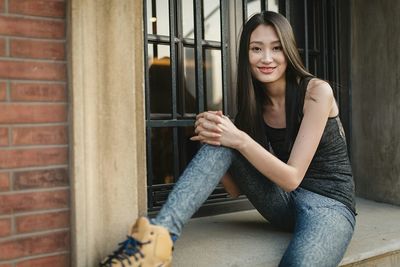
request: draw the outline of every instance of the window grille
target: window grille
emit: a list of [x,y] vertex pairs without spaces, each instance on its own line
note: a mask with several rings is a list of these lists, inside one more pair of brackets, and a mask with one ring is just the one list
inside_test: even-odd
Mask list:
[[[152,214],[156,213],[164,203],[175,182],[190,160],[199,148],[199,144],[188,140],[193,134],[193,126],[196,114],[208,110],[222,110],[233,117],[235,112],[235,68],[237,48],[237,39],[242,23],[254,13],[263,10],[272,10],[282,13],[291,21],[297,39],[300,52],[307,68],[319,77],[335,82],[339,82],[338,45],[338,1],[318,0],[154,0],[144,0],[144,37],[146,114],[148,211]],[[251,208],[245,197],[232,200],[220,185],[210,196],[204,205],[205,214],[210,213],[213,207],[217,212]],[[339,89],[335,88],[336,97],[340,101]]]

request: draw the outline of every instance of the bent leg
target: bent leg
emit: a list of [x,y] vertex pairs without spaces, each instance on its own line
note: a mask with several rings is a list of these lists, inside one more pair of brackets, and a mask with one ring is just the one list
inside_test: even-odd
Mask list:
[[295,192],[296,218],[296,224],[293,237],[281,261],[279,266],[286,267],[333,267],[338,265],[342,259],[353,234],[355,221],[354,216],[345,205],[337,201],[300,188]]
[[221,178],[227,171],[232,162],[233,152],[231,148],[213,146],[209,145],[203,145],[194,157],[178,180],[172,191],[169,195],[167,201],[162,208],[156,218],[152,220],[152,223],[166,227],[174,235],[179,236],[183,226],[201,206],[218,184]]
[[234,181],[237,185],[242,193],[246,195],[249,200],[262,216],[275,226],[287,230],[292,230],[294,226],[294,213],[291,204],[290,194],[286,192],[263,175],[249,162],[239,153],[235,151],[235,156],[229,171]]

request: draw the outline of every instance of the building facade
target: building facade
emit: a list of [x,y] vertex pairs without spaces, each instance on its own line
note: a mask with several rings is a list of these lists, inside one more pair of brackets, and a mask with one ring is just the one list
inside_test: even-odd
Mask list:
[[[220,109],[233,116],[235,112],[235,70],[237,37],[244,20],[253,13],[265,9],[277,11],[287,16],[293,25],[302,57],[312,73],[341,85],[333,88],[346,127],[358,196],[400,205],[400,133],[397,111],[400,104],[400,51],[400,23],[397,19],[400,5],[396,0],[379,1],[343,0],[264,1],[224,0],[183,1],[175,0],[68,0],[0,0],[0,267],[47,266],[95,266],[100,258],[110,252],[125,235],[133,220],[139,216],[156,213],[181,172],[198,147],[186,141],[191,133],[195,114],[207,109]],[[217,188],[200,214],[214,214],[224,210],[238,210],[246,208],[246,199],[231,200],[221,188]]]

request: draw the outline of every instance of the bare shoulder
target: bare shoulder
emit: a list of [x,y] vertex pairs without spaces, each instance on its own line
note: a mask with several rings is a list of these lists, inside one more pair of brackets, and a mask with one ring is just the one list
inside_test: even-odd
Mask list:
[[311,79],[307,87],[306,94],[306,100],[312,100],[318,102],[322,100],[322,101],[331,100],[333,97],[333,91],[331,87],[328,82],[325,81],[317,78],[312,78],[314,79]]

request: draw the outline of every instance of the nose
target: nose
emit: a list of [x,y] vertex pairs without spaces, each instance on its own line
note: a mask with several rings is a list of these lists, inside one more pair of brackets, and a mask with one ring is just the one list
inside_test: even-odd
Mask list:
[[270,63],[274,60],[272,60],[272,56],[271,51],[265,50],[263,53],[261,61],[264,63]]

